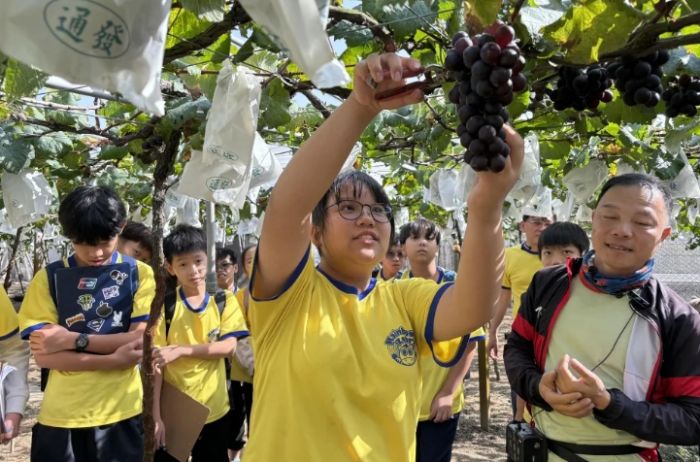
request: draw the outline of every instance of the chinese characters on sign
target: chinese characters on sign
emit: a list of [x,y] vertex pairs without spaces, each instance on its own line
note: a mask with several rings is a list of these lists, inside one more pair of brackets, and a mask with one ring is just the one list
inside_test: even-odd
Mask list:
[[129,34],[127,25],[118,15],[108,8],[92,0],[54,0],[46,6],[44,13],[44,19],[52,34],[62,43],[77,52],[97,58],[115,58],[121,56],[129,49]]

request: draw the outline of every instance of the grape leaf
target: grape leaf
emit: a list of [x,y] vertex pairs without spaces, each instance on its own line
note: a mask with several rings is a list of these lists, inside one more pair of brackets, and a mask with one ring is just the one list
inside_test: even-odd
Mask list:
[[520,10],[519,19],[531,36],[539,34],[542,28],[555,22],[563,16],[565,9],[560,0],[543,0],[536,2],[538,6],[525,6]]
[[37,155],[42,155],[53,158],[56,158],[65,153],[73,149],[73,141],[67,136],[65,132],[54,132],[40,137],[35,140],[34,145]]
[[5,73],[4,86],[5,92],[11,97],[17,98],[32,95],[42,88],[48,78],[47,74],[35,69],[28,65],[13,59],[9,59]]
[[0,170],[5,170],[14,173],[29,165],[29,163],[35,156],[35,150],[33,145],[28,138],[16,137],[13,129],[0,127]]
[[640,11],[627,4],[622,0],[582,0],[569,9],[565,15],[557,21],[543,29],[545,37],[554,42],[564,50],[566,59],[572,63],[585,64],[598,60],[599,55],[619,48],[626,42],[631,32],[644,18]]
[[259,123],[264,126],[271,127],[278,127],[286,124],[291,121],[291,116],[289,112],[291,101],[289,93],[280,80],[275,77],[263,90],[260,105],[260,119]]
[[224,20],[225,10],[225,0],[181,0],[182,7],[194,12],[198,18],[211,22],[220,22]]
[[502,5],[502,0],[490,0],[486,1],[482,0],[465,0],[468,9],[467,14],[467,22],[470,26],[474,26],[477,30],[481,30],[495,22]]

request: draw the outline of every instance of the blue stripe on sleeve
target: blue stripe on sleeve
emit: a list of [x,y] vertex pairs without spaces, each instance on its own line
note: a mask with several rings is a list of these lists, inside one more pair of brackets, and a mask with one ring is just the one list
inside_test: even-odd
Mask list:
[[21,332],[21,338],[24,340],[28,340],[29,337],[31,333],[43,327],[44,326],[50,324],[45,322],[43,323],[39,323],[29,327],[25,329]]
[[139,322],[146,322],[150,319],[150,315],[141,315],[143,316],[132,317],[131,320],[132,323]]
[[433,356],[434,361],[441,367],[451,367],[458,363],[464,352],[469,341],[469,334],[465,335],[461,340],[456,354],[452,360],[445,362],[436,357],[433,348],[434,317],[435,317],[437,307],[441,298],[447,289],[453,285],[453,283],[446,283],[440,287],[434,297],[429,310],[428,315],[425,332],[425,338]]
[[221,336],[220,336],[219,340],[225,340],[225,339],[233,337],[238,338],[244,338],[250,336],[250,335],[249,331],[245,330],[241,330],[243,331],[236,331],[225,334]]

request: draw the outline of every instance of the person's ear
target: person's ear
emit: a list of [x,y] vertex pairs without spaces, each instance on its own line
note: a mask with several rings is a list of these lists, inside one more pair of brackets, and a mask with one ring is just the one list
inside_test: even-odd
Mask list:
[[237,274],[239,269],[239,265],[238,264],[234,264],[233,267],[233,273],[236,274]]
[[172,276],[176,276],[172,266],[171,263],[166,261],[165,266],[167,272]]
[[659,243],[660,243],[667,239],[670,235],[672,231],[672,227],[668,226],[663,229],[661,237]]

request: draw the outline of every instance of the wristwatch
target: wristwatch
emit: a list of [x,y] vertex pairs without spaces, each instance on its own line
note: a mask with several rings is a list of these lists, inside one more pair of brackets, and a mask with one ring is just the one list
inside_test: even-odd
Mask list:
[[89,344],[89,338],[88,334],[82,333],[80,333],[76,339],[75,342],[75,351],[78,352],[84,352]]

